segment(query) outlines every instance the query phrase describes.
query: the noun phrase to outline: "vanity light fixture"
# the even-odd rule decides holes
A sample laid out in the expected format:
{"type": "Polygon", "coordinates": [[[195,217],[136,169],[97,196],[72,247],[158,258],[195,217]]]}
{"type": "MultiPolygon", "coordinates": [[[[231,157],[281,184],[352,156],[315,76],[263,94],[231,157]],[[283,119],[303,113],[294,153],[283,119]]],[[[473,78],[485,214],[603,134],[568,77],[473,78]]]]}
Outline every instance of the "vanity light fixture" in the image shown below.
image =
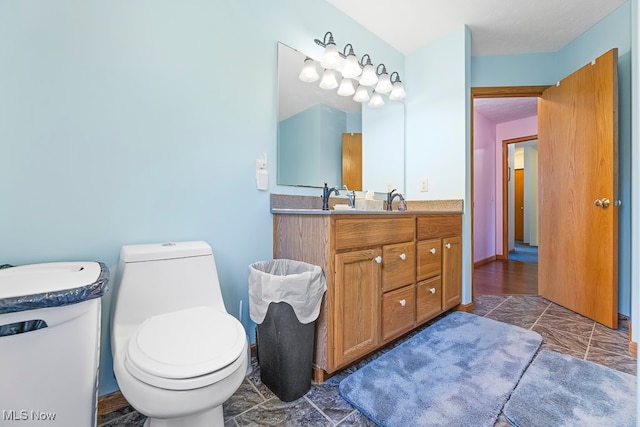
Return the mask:
{"type": "Polygon", "coordinates": [[[319,84],[320,88],[329,90],[334,89],[338,87],[338,82],[335,70],[331,69],[325,69],[323,72],[322,78],[319,84]]]}
{"type": "Polygon", "coordinates": [[[337,91],[338,95],[343,96],[349,96],[354,95],[355,91],[352,79],[350,78],[343,78],[340,83],[337,91]]]}
{"type": "Polygon", "coordinates": [[[361,60],[361,64],[363,64],[363,68],[359,83],[363,86],[372,86],[376,84],[378,80],[378,77],[372,63],[370,56],[368,54],[364,54],[361,60]],[[366,56],[368,62],[364,62],[366,56]]]}
{"type": "Polygon", "coordinates": [[[357,77],[362,73],[362,69],[358,60],[354,52],[353,48],[351,44],[347,44],[345,47],[343,52],[346,52],[347,47],[349,47],[349,53],[345,55],[345,60],[342,73],[343,77],[351,79],[357,77]]]}
{"type": "Polygon", "coordinates": [[[378,75],[378,81],[375,88],[376,93],[386,94],[391,91],[392,87],[391,81],[384,64],[379,64],[376,70],[376,74],[378,75]],[[379,70],[382,68],[381,72],[379,70]]]}
{"type": "Polygon", "coordinates": [[[406,96],[406,92],[403,85],[397,72],[393,72],[390,77],[392,83],[392,87],[391,92],[389,95],[389,99],[394,100],[403,100],[406,96]]]}
{"type": "Polygon", "coordinates": [[[326,69],[337,69],[341,65],[342,59],[334,41],[333,36],[331,32],[327,32],[324,37],[322,41],[315,39],[314,41],[318,44],[326,48],[325,49],[321,62],[321,66],[326,69]]]}
{"type": "MultiPolygon", "coordinates": [[[[337,49],[332,32],[326,32],[322,40],[314,39],[315,43],[324,48],[322,59],[320,63],[324,70],[319,85],[323,89],[330,90],[338,88],[337,93],[342,96],[353,96],[354,101],[362,103],[368,101],[368,105],[372,107],[379,107],[385,104],[382,94],[388,94],[390,100],[403,100],[406,96],[406,92],[397,72],[393,72],[389,75],[384,64],[379,64],[375,69],[370,56],[366,54],[358,61],[352,45],[348,43],[341,52],[337,49]],[[368,90],[369,86],[373,88],[371,96],[368,90]],[[339,84],[339,72],[342,77],[339,84]]],[[[306,57],[299,75],[300,80],[306,82],[315,82],[320,78],[317,72],[315,62],[311,57],[306,57]]]]}
{"type": "Polygon", "coordinates": [[[299,75],[299,79],[304,82],[308,83],[317,81],[319,79],[319,75],[316,67],[315,62],[312,58],[306,57],[305,61],[304,61],[302,69],[299,75]]]}
{"type": "Polygon", "coordinates": [[[356,90],[353,99],[354,101],[362,103],[363,102],[369,101],[370,97],[367,88],[364,86],[359,85],[356,90]]]}
{"type": "Polygon", "coordinates": [[[380,107],[384,105],[384,101],[381,94],[376,92],[375,89],[368,104],[371,107],[375,108],[380,107]]]}

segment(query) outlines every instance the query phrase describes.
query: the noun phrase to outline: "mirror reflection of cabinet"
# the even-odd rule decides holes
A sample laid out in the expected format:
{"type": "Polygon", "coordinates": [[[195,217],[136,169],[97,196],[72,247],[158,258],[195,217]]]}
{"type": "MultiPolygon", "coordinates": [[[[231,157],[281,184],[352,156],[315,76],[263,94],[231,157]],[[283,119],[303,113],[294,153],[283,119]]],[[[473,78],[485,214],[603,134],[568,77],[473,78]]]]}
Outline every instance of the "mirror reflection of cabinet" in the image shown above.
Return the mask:
{"type": "Polygon", "coordinates": [[[351,190],[359,191],[363,190],[362,185],[362,133],[343,133],[342,138],[342,185],[346,185],[351,190]]]}

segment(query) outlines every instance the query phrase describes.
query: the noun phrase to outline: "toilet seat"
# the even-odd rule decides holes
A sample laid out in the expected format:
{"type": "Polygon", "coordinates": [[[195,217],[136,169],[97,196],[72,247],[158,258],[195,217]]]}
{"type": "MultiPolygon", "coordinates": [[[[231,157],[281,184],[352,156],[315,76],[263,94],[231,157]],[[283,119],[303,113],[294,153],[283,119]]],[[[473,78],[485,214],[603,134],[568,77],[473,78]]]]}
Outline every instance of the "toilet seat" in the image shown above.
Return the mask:
{"type": "Polygon", "coordinates": [[[131,338],[128,344],[125,360],[125,366],[132,375],[142,381],[154,386],[167,389],[184,390],[207,386],[227,376],[241,364],[246,350],[246,338],[244,329],[237,319],[225,312],[201,306],[155,316],[144,321],[131,338]]]}

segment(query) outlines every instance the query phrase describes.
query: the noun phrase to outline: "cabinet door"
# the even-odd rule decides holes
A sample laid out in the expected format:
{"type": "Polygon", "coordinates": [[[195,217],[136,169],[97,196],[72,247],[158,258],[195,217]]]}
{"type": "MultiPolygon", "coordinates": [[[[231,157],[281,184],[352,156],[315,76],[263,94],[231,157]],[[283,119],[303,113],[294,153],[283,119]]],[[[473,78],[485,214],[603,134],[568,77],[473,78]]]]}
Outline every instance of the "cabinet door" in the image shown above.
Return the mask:
{"type": "Polygon", "coordinates": [[[337,254],[335,258],[334,308],[333,318],[334,368],[353,361],[375,349],[379,343],[380,303],[381,253],[380,249],[369,249],[337,254]]]}
{"type": "Polygon", "coordinates": [[[460,236],[442,239],[442,250],[443,254],[442,263],[442,278],[443,310],[449,309],[461,303],[462,268],[462,249],[460,236]]]}
{"type": "Polygon", "coordinates": [[[383,246],[382,265],[382,289],[384,293],[407,285],[413,283],[415,278],[415,246],[412,240],[412,242],[383,246]]]}

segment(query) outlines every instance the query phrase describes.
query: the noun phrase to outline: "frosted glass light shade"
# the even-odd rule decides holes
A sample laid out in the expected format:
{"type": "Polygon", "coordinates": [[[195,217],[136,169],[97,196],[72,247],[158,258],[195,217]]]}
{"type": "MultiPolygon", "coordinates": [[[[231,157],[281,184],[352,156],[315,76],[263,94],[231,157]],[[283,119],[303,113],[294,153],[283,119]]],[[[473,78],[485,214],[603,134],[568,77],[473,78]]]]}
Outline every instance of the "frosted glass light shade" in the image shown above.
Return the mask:
{"type": "Polygon", "coordinates": [[[384,105],[384,101],[381,95],[381,94],[374,92],[368,104],[370,107],[374,107],[374,108],[383,106],[384,105]]]}
{"type": "Polygon", "coordinates": [[[314,60],[310,58],[306,58],[303,64],[303,66],[299,75],[299,79],[304,82],[314,82],[319,79],[319,75],[317,71],[316,65],[314,60]]]}
{"type": "Polygon", "coordinates": [[[378,81],[378,77],[373,67],[374,66],[370,64],[366,64],[362,71],[362,74],[360,78],[359,84],[363,86],[371,86],[375,85],[378,81]]]}
{"type": "Polygon", "coordinates": [[[338,87],[338,83],[336,74],[335,70],[331,69],[325,69],[321,80],[319,84],[320,88],[329,90],[338,87]]]}
{"type": "Polygon", "coordinates": [[[362,70],[355,55],[350,53],[346,58],[344,64],[342,75],[346,78],[354,78],[358,76],[362,73],[362,70]]]}
{"type": "Polygon", "coordinates": [[[367,88],[364,86],[359,85],[355,92],[355,94],[353,98],[354,101],[362,103],[368,101],[369,101],[370,97],[367,88]]]}
{"type": "Polygon", "coordinates": [[[388,99],[395,100],[401,100],[405,98],[406,96],[406,92],[403,85],[400,81],[398,81],[394,83],[390,94],[388,99]]]}
{"type": "Polygon", "coordinates": [[[335,69],[339,67],[341,63],[341,58],[335,44],[327,44],[321,62],[321,66],[326,69],[335,69]]]}
{"type": "Polygon", "coordinates": [[[391,83],[389,75],[385,72],[381,74],[380,74],[378,78],[378,81],[374,90],[378,93],[385,94],[391,91],[392,87],[392,83],[391,83]]]}
{"type": "Polygon", "coordinates": [[[337,93],[341,96],[350,96],[354,94],[355,92],[353,81],[349,78],[343,78],[340,83],[337,93]]]}

